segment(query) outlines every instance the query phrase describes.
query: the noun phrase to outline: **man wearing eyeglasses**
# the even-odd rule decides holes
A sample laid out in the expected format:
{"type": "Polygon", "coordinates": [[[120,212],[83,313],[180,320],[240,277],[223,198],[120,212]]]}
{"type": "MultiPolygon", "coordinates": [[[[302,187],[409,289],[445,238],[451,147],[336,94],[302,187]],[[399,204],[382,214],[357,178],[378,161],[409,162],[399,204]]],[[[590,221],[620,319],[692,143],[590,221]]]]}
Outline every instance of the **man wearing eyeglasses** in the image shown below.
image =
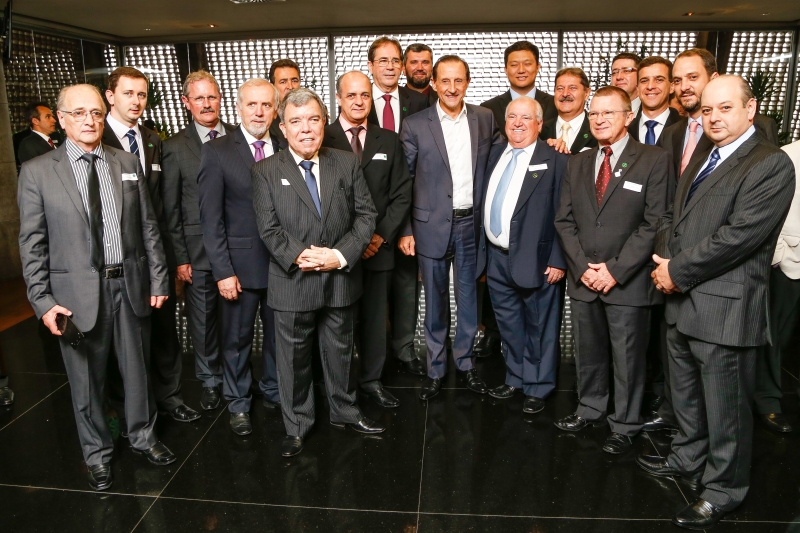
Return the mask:
{"type": "Polygon", "coordinates": [[[113,481],[110,463],[115,445],[105,416],[103,392],[110,353],[115,352],[124,387],[128,439],[133,451],[157,465],[168,465],[177,459],[157,438],[154,430],[157,414],[146,368],[150,354],[151,310],[161,308],[169,295],[167,267],[157,221],[139,158],[101,142],[106,107],[97,89],[89,84],[62,88],[58,98],[58,118],[68,138],[60,148],[22,165],[18,187],[18,202],[20,213],[20,253],[30,303],[51,333],[59,338],[71,392],[73,407],[90,487],[98,491],[110,489],[113,481]],[[71,345],[61,333],[67,316],[84,337],[71,345]]]}
{"type": "Polygon", "coordinates": [[[623,89],[628,95],[631,102],[631,108],[634,115],[638,114],[641,104],[638,86],[638,70],[641,59],[637,54],[623,52],[618,54],[613,58],[611,68],[611,85],[623,89]]]}
{"type": "Polygon", "coordinates": [[[163,143],[162,161],[163,183],[163,199],[168,231],[174,250],[177,264],[176,277],[183,282],[189,330],[195,354],[195,373],[203,388],[200,403],[201,409],[212,410],[219,406],[221,399],[222,369],[219,351],[217,312],[219,293],[204,246],[200,218],[197,180],[201,159],[201,148],[206,143],[229,134],[235,128],[220,120],[220,92],[216,79],[208,72],[201,70],[189,74],[184,82],[182,100],[192,117],[192,123],[163,143]]]}
{"type": "Polygon", "coordinates": [[[555,222],[567,262],[569,281],[567,286],[571,302],[575,330],[579,392],[579,403],[576,412],[555,423],[560,430],[578,432],[589,426],[610,425],[611,432],[602,449],[609,454],[621,454],[629,450],[643,422],[640,410],[644,392],[645,362],[651,306],[662,301],[663,297],[653,289],[650,276],[657,221],[670,204],[672,193],[670,155],[662,149],[641,144],[629,137],[627,129],[634,118],[628,94],[620,88],[608,86],[598,90],[591,103],[588,116],[592,133],[599,143],[599,148],[577,154],[570,159],[562,186],[560,207],[555,222]],[[612,374],[614,381],[614,414],[608,417],[609,383],[612,374]],[[613,358],[613,374],[609,367],[609,358],[613,358]]]}
{"type": "Polygon", "coordinates": [[[372,43],[368,51],[368,60],[367,65],[373,80],[372,95],[374,103],[370,111],[368,122],[378,125],[383,128],[399,133],[401,125],[405,118],[427,108],[427,99],[421,94],[399,85],[400,76],[403,71],[402,49],[398,40],[383,36],[377,39],[372,43]]]}

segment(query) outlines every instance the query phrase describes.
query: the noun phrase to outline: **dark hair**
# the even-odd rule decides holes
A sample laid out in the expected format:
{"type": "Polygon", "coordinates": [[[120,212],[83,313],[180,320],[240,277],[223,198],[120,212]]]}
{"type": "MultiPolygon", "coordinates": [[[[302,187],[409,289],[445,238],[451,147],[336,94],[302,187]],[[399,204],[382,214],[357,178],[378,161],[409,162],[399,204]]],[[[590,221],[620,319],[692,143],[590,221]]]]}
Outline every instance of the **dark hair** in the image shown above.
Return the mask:
{"type": "Polygon", "coordinates": [[[636,68],[638,69],[641,62],[641,58],[637,55],[632,53],[626,52],[621,52],[615,56],[612,60],[611,65],[618,60],[625,59],[634,61],[636,68]]]}
{"type": "Polygon", "coordinates": [[[274,79],[275,71],[279,68],[292,68],[296,70],[299,78],[300,74],[300,68],[298,64],[294,61],[290,59],[286,58],[284,59],[280,59],[272,63],[270,67],[268,75],[268,79],[271,83],[275,84],[275,77],[274,79]]]}
{"type": "Polygon", "coordinates": [[[562,76],[567,75],[571,75],[580,78],[582,84],[585,88],[590,89],[590,83],[588,77],[582,69],[575,67],[568,67],[560,70],[556,73],[555,79],[555,83],[554,87],[558,84],[558,79],[562,76]]]}
{"type": "Polygon", "coordinates": [[[540,63],[540,56],[538,47],[528,41],[519,41],[514,43],[505,49],[504,56],[504,65],[507,66],[509,57],[511,53],[521,51],[527,51],[531,52],[534,56],[536,60],[537,64],[540,63]]]}
{"type": "Polygon", "coordinates": [[[148,78],[143,73],[137,69],[132,67],[123,66],[115,69],[110,75],[108,81],[108,90],[114,92],[118,84],[121,77],[126,77],[136,79],[142,79],[149,83],[148,78]]]}
{"type": "Polygon", "coordinates": [[[675,59],[675,63],[679,59],[686,57],[694,57],[692,56],[700,57],[702,61],[707,74],[709,77],[718,71],[717,63],[713,54],[706,49],[698,48],[693,48],[684,51],[677,55],[675,59]]]}
{"type": "Polygon", "coordinates": [[[641,61],[638,68],[640,73],[644,68],[658,64],[665,65],[668,69],[668,78],[671,82],[672,76],[672,71],[673,63],[667,59],[659,56],[649,56],[641,61]]]}
{"type": "Polygon", "coordinates": [[[470,80],[470,70],[469,66],[465,60],[456,55],[443,55],[437,60],[433,67],[432,72],[432,77],[435,81],[437,79],[437,75],[438,67],[440,63],[447,62],[459,62],[463,64],[465,68],[466,72],[466,76],[467,80],[470,80]]]}
{"type": "Polygon", "coordinates": [[[425,44],[421,43],[413,43],[408,46],[403,54],[403,59],[404,63],[409,52],[417,53],[426,52],[430,53],[432,60],[433,54],[431,47],[425,44]]]}
{"type": "Polygon", "coordinates": [[[50,109],[50,106],[46,102],[41,101],[37,102],[33,102],[27,105],[25,109],[25,115],[28,121],[28,123],[32,128],[33,124],[33,119],[40,119],[40,113],[38,109],[40,107],[44,107],[50,109]]]}
{"type": "Polygon", "coordinates": [[[604,86],[597,90],[594,96],[595,98],[605,96],[617,95],[623,100],[624,110],[628,111],[632,111],[631,101],[629,96],[626,91],[618,87],[614,86],[604,86]]]}
{"type": "Polygon", "coordinates": [[[380,47],[386,44],[391,44],[396,47],[401,60],[402,61],[403,57],[403,53],[402,48],[398,40],[387,36],[382,36],[375,40],[370,46],[368,50],[368,62],[374,62],[375,51],[380,47]]]}

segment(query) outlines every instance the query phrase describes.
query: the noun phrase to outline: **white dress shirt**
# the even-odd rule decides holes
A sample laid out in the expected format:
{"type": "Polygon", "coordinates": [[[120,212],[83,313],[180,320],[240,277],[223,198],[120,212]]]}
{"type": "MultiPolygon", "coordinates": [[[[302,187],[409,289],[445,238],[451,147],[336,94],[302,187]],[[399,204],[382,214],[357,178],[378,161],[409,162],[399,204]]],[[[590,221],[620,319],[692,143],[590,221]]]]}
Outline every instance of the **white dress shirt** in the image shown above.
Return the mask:
{"type": "Polygon", "coordinates": [[[37,130],[31,129],[32,132],[37,134],[49,144],[52,140],[50,137],[41,132],[37,130]]]}
{"type": "Polygon", "coordinates": [[[512,159],[512,147],[508,143],[489,180],[484,210],[484,227],[487,238],[495,245],[505,249],[509,248],[510,227],[511,219],[517,204],[529,163],[537,145],[537,141],[523,149],[522,153],[517,157],[516,166],[503,201],[501,219],[501,232],[497,237],[491,232],[490,227],[491,208],[497,188],[506,168],[512,159]]]}
{"type": "MultiPolygon", "coordinates": [[[[318,196],[321,204],[322,200],[321,189],[321,179],[322,179],[319,162],[319,155],[317,151],[313,157],[307,160],[314,162],[314,164],[311,169],[312,174],[315,176],[318,196]]],[[[305,170],[299,164],[306,159],[299,155],[289,146],[289,150],[296,162],[298,170],[304,183],[305,183],[305,170]]],[[[337,257],[340,263],[339,269],[346,267],[348,263],[342,254],[336,249],[332,250],[337,257]]]]}
{"type": "Polygon", "coordinates": [[[559,115],[557,119],[555,134],[557,139],[561,139],[562,135],[562,130],[563,124],[568,123],[570,126],[567,136],[568,138],[567,145],[570,149],[575,141],[580,130],[581,129],[586,118],[586,113],[582,111],[579,115],[568,121],[566,121],[559,115]]]}
{"type": "Polygon", "coordinates": [[[634,114],[638,114],[638,112],[641,106],[641,102],[640,97],[637,96],[636,98],[631,100],[631,105],[632,111],[634,114]]]}
{"type": "Polygon", "coordinates": [[[254,158],[256,149],[253,143],[260,140],[265,142],[263,149],[265,158],[269,157],[275,153],[273,147],[268,128],[265,135],[262,139],[257,139],[253,136],[245,129],[244,125],[240,125],[240,128],[249,146],[254,158]]]}
{"type": "Polygon", "coordinates": [[[683,154],[689,139],[690,131],[690,126],[692,122],[697,122],[698,126],[696,132],[696,140],[698,143],[700,139],[704,132],[703,133],[702,115],[698,115],[700,116],[696,119],[689,117],[688,118],[687,124],[684,137],[683,148],[681,152],[683,154]]]}
{"type": "MultiPolygon", "coordinates": [[[[626,147],[629,137],[630,136],[626,133],[624,137],[615,143],[611,145],[612,154],[610,158],[610,164],[612,171],[612,177],[613,175],[613,171],[620,156],[626,147]]],[[[603,145],[599,145],[596,159],[594,181],[596,182],[602,163],[606,155],[602,152],[603,145]]]]}
{"type": "Polygon", "coordinates": [[[384,94],[390,94],[392,98],[390,100],[394,117],[395,125],[394,131],[398,133],[401,124],[399,94],[399,89],[397,86],[391,93],[386,93],[380,89],[373,83],[372,87],[373,103],[380,126],[383,127],[383,114],[385,105],[384,94]]]}
{"type": "Polygon", "coordinates": [[[527,96],[533,99],[535,99],[536,93],[536,89],[535,87],[532,89],[527,94],[523,94],[519,93],[512,89],[509,90],[510,92],[511,97],[512,101],[513,101],[522,96],[527,96]]]}
{"type": "MultiPolygon", "coordinates": [[[[755,128],[752,124],[749,129],[736,140],[722,147],[717,147],[719,158],[716,164],[715,168],[717,168],[747,140],[756,132],[755,128]]],[[[708,164],[711,156],[710,153],[704,164],[699,168],[704,169],[708,164]]],[[[698,175],[703,171],[701,170],[698,175]]]]}
{"type": "Polygon", "coordinates": [[[453,209],[464,209],[473,207],[473,173],[471,143],[471,136],[468,121],[466,103],[462,103],[462,109],[454,120],[443,110],[439,101],[437,101],[436,107],[443,133],[453,185],[453,209]]]}
{"type": "Polygon", "coordinates": [[[643,112],[640,118],[639,125],[639,138],[641,143],[644,143],[646,138],[647,130],[646,122],[650,120],[654,120],[658,123],[654,126],[655,140],[658,141],[667,121],[671,108],[667,107],[666,110],[656,117],[652,119],[646,116],[643,112]]]}
{"type": "Polygon", "coordinates": [[[202,143],[204,144],[213,139],[209,136],[209,132],[213,130],[218,132],[217,138],[221,137],[226,135],[226,131],[221,121],[218,121],[214,128],[208,128],[196,122],[194,122],[195,127],[198,134],[202,143]]]}
{"type": "Polygon", "coordinates": [[[127,136],[128,131],[133,130],[135,131],[135,135],[139,150],[139,157],[141,166],[144,172],[148,172],[145,168],[145,156],[143,139],[138,124],[136,124],[131,128],[115,119],[109,112],[107,118],[108,124],[109,124],[124,150],[130,153],[131,152],[129,139],[127,136]]]}
{"type": "MultiPolygon", "coordinates": [[[[339,121],[341,126],[344,131],[349,142],[352,144],[352,133],[348,130],[354,127],[358,127],[358,125],[351,124],[347,119],[345,119],[343,114],[340,114],[339,121]]],[[[360,125],[364,128],[359,133],[359,139],[363,150],[365,144],[367,127],[368,127],[368,122],[366,121],[360,125]]]]}

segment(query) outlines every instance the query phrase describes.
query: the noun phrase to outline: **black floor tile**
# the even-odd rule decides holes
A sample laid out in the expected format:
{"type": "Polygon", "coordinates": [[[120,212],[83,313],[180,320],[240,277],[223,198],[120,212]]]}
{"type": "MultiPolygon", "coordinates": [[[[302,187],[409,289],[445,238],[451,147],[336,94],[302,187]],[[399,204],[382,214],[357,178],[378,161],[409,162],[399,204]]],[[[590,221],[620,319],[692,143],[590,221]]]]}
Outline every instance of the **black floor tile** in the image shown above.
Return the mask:
{"type": "Polygon", "coordinates": [[[10,374],[21,372],[47,373],[66,374],[66,372],[58,343],[53,335],[39,329],[39,321],[32,317],[0,333],[0,355],[3,359],[6,371],[10,374]]]}
{"type": "Polygon", "coordinates": [[[343,533],[368,532],[409,533],[416,530],[416,513],[372,512],[332,509],[324,509],[185,500],[159,498],[136,529],[134,533],[175,533],[205,531],[217,533],[268,532],[302,533],[307,532],[343,533]]]}
{"type": "Polygon", "coordinates": [[[118,533],[131,531],[154,501],[155,498],[124,495],[0,486],[0,499],[3,503],[2,522],[2,529],[8,532],[41,533],[51,533],[55,531],[62,533],[118,533]]]}
{"type": "Polygon", "coordinates": [[[164,496],[255,503],[412,512],[417,512],[425,410],[413,390],[397,389],[393,391],[402,404],[397,410],[383,410],[365,401],[360,402],[366,415],[387,425],[387,431],[382,435],[371,437],[333,428],[329,423],[328,409],[322,386],[317,386],[314,393],[317,401],[316,426],[310,435],[302,454],[290,459],[280,457],[280,447],[285,431],[280,412],[265,409],[259,402],[254,402],[251,414],[253,433],[245,438],[234,435],[229,427],[227,414],[223,414],[188,462],[178,473],[164,492],[164,496]]]}
{"type": "Polygon", "coordinates": [[[28,410],[54,391],[63,386],[67,383],[67,377],[55,374],[44,374],[16,373],[9,376],[9,387],[13,390],[15,397],[14,405],[7,407],[0,407],[0,439],[2,439],[2,428],[19,417],[23,416],[28,410]]]}
{"type": "Polygon", "coordinates": [[[501,516],[480,516],[420,514],[418,533],[444,533],[455,532],[464,533],[468,532],[485,533],[551,533],[555,532],[574,533],[675,533],[679,530],[667,518],[662,520],[623,520],[601,519],[549,518],[505,517],[501,516]]]}

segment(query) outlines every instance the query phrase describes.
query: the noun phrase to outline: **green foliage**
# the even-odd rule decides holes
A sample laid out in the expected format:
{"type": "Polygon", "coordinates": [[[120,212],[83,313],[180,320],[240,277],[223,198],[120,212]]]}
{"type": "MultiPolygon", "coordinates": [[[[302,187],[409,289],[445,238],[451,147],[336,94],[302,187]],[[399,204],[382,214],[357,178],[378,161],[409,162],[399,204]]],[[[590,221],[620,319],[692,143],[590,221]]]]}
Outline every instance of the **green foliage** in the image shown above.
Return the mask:
{"type": "Polygon", "coordinates": [[[163,102],[163,94],[159,87],[159,83],[148,79],[148,94],[146,110],[153,110],[161,106],[163,102]]]}
{"type": "Polygon", "coordinates": [[[162,141],[163,141],[174,135],[173,129],[170,125],[158,122],[153,122],[153,128],[159,135],[162,141]]]}
{"type": "MultiPolygon", "coordinates": [[[[609,51],[600,56],[600,62],[601,68],[599,69],[600,73],[590,80],[596,90],[611,83],[611,64],[613,57],[622,52],[633,52],[628,48],[629,44],[620,37],[616,42],[616,49],[613,53],[609,51]]],[[[650,52],[646,45],[642,44],[637,54],[642,58],[650,56],[650,52]]]]}
{"type": "Polygon", "coordinates": [[[782,131],[784,115],[783,108],[768,110],[761,108],[762,102],[768,101],[779,92],[776,82],[774,73],[765,71],[759,69],[751,75],[746,78],[749,85],[758,104],[758,109],[762,114],[775,120],[779,132],[778,139],[780,145],[786,145],[790,140],[790,131],[782,131]]]}

